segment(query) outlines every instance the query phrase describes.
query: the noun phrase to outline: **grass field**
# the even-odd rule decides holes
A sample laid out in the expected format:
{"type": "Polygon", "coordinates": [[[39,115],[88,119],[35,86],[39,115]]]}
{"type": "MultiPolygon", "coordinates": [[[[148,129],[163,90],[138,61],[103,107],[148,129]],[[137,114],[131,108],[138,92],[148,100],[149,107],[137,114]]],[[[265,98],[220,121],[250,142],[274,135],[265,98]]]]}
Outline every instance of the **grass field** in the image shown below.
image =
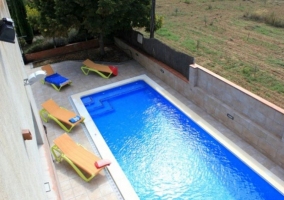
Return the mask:
{"type": "MultiPolygon", "coordinates": [[[[163,27],[155,33],[155,37],[164,43],[181,52],[183,52],[194,57],[196,63],[237,84],[284,109],[284,5],[284,1],[254,0],[218,0],[156,0],[156,14],[163,17],[163,27]],[[274,22],[283,22],[283,28],[278,28],[268,24],[264,21],[253,21],[252,19],[255,15],[259,16],[266,17],[274,22]]],[[[141,30],[145,37],[149,35],[141,30]]]]}

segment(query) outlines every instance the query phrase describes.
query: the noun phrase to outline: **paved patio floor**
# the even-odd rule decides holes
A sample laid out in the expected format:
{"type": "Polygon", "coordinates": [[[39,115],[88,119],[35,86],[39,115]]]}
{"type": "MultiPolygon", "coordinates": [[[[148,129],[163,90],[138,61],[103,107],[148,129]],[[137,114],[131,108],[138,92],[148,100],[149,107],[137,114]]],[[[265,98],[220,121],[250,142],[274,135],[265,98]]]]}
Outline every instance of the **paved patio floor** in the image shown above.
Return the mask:
{"type": "MultiPolygon", "coordinates": [[[[53,69],[62,75],[72,80],[72,85],[64,87],[60,92],[56,91],[49,85],[44,85],[39,82],[35,83],[31,86],[35,101],[39,111],[41,108],[41,103],[42,103],[51,98],[57,102],[61,106],[71,110],[76,111],[72,104],[70,97],[71,95],[105,85],[111,83],[123,80],[140,75],[145,74],[169,92],[201,117],[212,125],[227,137],[257,160],[273,173],[284,180],[284,170],[268,159],[245,142],[235,134],[219,123],[191,102],[153,75],[149,73],[139,64],[136,61],[132,60],[122,63],[110,63],[113,65],[117,65],[119,74],[118,76],[105,79],[95,73],[91,73],[87,76],[84,75],[80,69],[83,61],[65,61],[60,63],[52,64],[53,69]]],[[[58,164],[54,162],[55,167],[62,195],[65,200],[116,200],[123,199],[107,170],[103,170],[101,173],[88,183],[82,180],[70,166],[64,162],[58,164]]],[[[69,134],[73,139],[88,149],[93,151],[96,153],[93,142],[88,139],[86,130],[82,124],[74,128],[69,134]]],[[[51,146],[53,140],[64,132],[57,124],[52,121],[48,123],[42,122],[47,128],[47,138],[51,146]]],[[[27,74],[39,70],[39,68],[32,68],[31,65],[26,65],[25,68],[27,74]]],[[[48,195],[50,199],[58,199],[56,193],[51,186],[51,190],[48,195]]],[[[49,172],[49,166],[45,166],[45,177],[46,181],[50,181],[49,172]]],[[[42,152],[43,161],[43,165],[47,165],[46,164],[43,158],[51,152],[42,152]]]]}

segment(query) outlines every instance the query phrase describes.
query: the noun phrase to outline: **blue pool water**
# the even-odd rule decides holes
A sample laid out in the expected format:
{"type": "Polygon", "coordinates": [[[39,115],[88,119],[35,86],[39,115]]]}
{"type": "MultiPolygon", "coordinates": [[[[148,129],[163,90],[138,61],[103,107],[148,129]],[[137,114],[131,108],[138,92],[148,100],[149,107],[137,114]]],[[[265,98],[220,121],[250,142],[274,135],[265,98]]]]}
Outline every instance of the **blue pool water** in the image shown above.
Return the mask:
{"type": "Polygon", "coordinates": [[[283,195],[274,188],[218,142],[165,98],[143,81],[138,81],[80,98],[84,104],[113,154],[137,193],[140,199],[191,199],[237,200],[284,199],[283,195]]]}

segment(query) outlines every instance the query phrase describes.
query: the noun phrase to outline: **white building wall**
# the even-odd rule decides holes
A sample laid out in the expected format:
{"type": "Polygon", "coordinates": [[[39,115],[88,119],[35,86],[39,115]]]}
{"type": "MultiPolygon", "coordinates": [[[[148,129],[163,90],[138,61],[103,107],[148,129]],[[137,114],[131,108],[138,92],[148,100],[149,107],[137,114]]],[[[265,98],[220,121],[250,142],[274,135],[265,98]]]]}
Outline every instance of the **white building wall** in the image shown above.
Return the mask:
{"type": "MultiPolygon", "coordinates": [[[[37,200],[46,199],[46,198],[40,165],[40,159],[37,144],[29,99],[27,95],[27,88],[24,84],[23,80],[26,76],[24,69],[24,65],[18,43],[14,44],[0,41],[0,124],[0,199],[26,200],[37,200]],[[29,129],[33,135],[33,139],[24,141],[22,135],[22,129],[29,129]]],[[[0,0],[0,18],[6,17],[10,17],[10,15],[5,0],[0,0]]]]}

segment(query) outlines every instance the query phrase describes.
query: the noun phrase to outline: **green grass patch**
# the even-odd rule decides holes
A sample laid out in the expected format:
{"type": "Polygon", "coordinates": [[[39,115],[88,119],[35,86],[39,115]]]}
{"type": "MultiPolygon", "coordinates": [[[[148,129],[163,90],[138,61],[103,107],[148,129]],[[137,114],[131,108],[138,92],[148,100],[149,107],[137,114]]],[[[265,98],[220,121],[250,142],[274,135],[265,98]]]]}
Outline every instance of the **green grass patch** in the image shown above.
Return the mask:
{"type": "Polygon", "coordinates": [[[201,36],[203,36],[201,37],[205,36],[204,32],[202,30],[194,29],[190,29],[188,34],[191,35],[191,34],[201,36]]]}
{"type": "Polygon", "coordinates": [[[243,76],[249,80],[249,82],[254,81],[255,81],[255,77],[258,70],[257,68],[249,66],[244,66],[241,70],[243,76]]]}
{"type": "Polygon", "coordinates": [[[184,0],[184,3],[189,4],[192,2],[189,0],[184,0]]]}
{"type": "Polygon", "coordinates": [[[247,37],[243,38],[243,40],[250,44],[261,46],[263,46],[267,48],[268,49],[273,50],[277,50],[280,48],[276,45],[262,40],[260,40],[256,38],[252,38],[249,34],[247,37]]]}
{"type": "Polygon", "coordinates": [[[234,25],[238,27],[243,28],[249,31],[253,31],[257,33],[271,37],[281,38],[282,40],[283,36],[283,33],[284,29],[282,28],[278,28],[271,26],[270,26],[266,24],[262,24],[258,22],[253,21],[249,21],[242,19],[238,19],[236,20],[232,20],[232,25],[234,25]]]}
{"type": "Polygon", "coordinates": [[[269,57],[268,62],[274,65],[277,65],[284,68],[284,60],[277,59],[271,58],[270,59],[269,57]]]}
{"type": "Polygon", "coordinates": [[[241,27],[242,28],[255,26],[256,23],[257,25],[257,23],[253,21],[245,20],[242,18],[235,18],[230,21],[231,25],[233,25],[237,27],[241,27]]]}
{"type": "Polygon", "coordinates": [[[220,54],[218,51],[210,49],[210,48],[205,47],[201,45],[201,48],[204,53],[208,55],[210,55],[219,56],[220,54]]]}
{"type": "Polygon", "coordinates": [[[215,36],[209,34],[207,30],[209,29],[210,30],[213,32],[224,32],[224,29],[219,27],[219,28],[215,26],[208,26],[203,29],[197,30],[199,29],[193,29],[191,28],[186,30],[187,34],[190,35],[198,36],[202,42],[213,44],[218,44],[218,46],[221,42],[222,44],[224,43],[224,39],[218,39],[217,37],[213,37],[215,36]]]}
{"type": "Polygon", "coordinates": [[[202,37],[201,40],[202,42],[206,43],[215,44],[216,44],[220,41],[215,40],[217,39],[212,36],[208,36],[206,37],[202,37]]]}
{"type": "Polygon", "coordinates": [[[196,52],[200,53],[197,55],[214,55],[219,57],[222,56],[222,53],[215,50],[213,50],[205,46],[209,44],[211,46],[212,44],[216,44],[221,41],[215,40],[213,36],[209,36],[207,37],[203,37],[199,40],[195,40],[190,38],[186,38],[184,41],[179,44],[184,47],[188,50],[192,52],[196,52]]]}
{"type": "Polygon", "coordinates": [[[208,29],[212,31],[212,32],[216,32],[220,34],[223,34],[226,30],[224,28],[220,27],[218,27],[218,22],[215,20],[213,20],[209,22],[207,28],[208,29]]]}
{"type": "Polygon", "coordinates": [[[283,40],[283,29],[274,28],[270,26],[264,25],[262,26],[256,26],[254,29],[255,32],[268,36],[273,37],[282,37],[283,40]]]}
{"type": "Polygon", "coordinates": [[[266,72],[261,71],[259,70],[255,67],[248,66],[244,66],[243,68],[242,66],[242,74],[247,82],[252,83],[258,83],[262,85],[264,87],[270,90],[274,91],[278,93],[283,93],[284,95],[284,87],[283,82],[282,82],[278,80],[274,77],[266,72]]]}
{"type": "Polygon", "coordinates": [[[272,76],[268,74],[265,72],[261,72],[256,76],[256,80],[260,83],[261,83],[269,89],[273,91],[275,91],[279,93],[284,93],[284,87],[283,82],[281,82],[276,79],[272,76]]]}
{"type": "Polygon", "coordinates": [[[182,11],[182,9],[176,8],[175,7],[171,15],[175,17],[184,16],[188,15],[188,13],[182,11]]]}
{"type": "Polygon", "coordinates": [[[198,0],[195,2],[202,3],[206,3],[211,1],[209,0],[198,0]]]}
{"type": "Polygon", "coordinates": [[[184,40],[181,45],[192,52],[196,52],[197,50],[196,46],[197,48],[197,41],[196,41],[192,39],[187,38],[187,39],[184,40]]]}
{"type": "Polygon", "coordinates": [[[239,5],[235,7],[236,10],[241,11],[245,11],[246,10],[246,6],[244,6],[244,5],[240,3],[239,5]]]}
{"type": "Polygon", "coordinates": [[[238,23],[239,27],[242,24],[243,27],[249,31],[251,31],[264,35],[274,38],[284,39],[283,38],[283,33],[284,29],[282,28],[277,28],[264,24],[260,24],[256,22],[257,23],[248,23],[247,26],[243,26],[243,25],[247,24],[245,23],[238,23]]]}
{"type": "Polygon", "coordinates": [[[166,28],[162,28],[160,29],[155,33],[158,35],[166,38],[167,39],[174,41],[178,41],[180,38],[178,35],[174,34],[171,32],[166,28]]]}
{"type": "Polygon", "coordinates": [[[242,67],[244,64],[243,62],[239,61],[235,61],[231,60],[231,61],[224,63],[223,68],[227,70],[233,70],[238,71],[238,68],[242,67]]]}
{"type": "Polygon", "coordinates": [[[271,36],[272,38],[273,34],[273,29],[271,30],[272,29],[265,27],[267,26],[256,26],[253,30],[256,32],[267,36],[271,36]]]}

